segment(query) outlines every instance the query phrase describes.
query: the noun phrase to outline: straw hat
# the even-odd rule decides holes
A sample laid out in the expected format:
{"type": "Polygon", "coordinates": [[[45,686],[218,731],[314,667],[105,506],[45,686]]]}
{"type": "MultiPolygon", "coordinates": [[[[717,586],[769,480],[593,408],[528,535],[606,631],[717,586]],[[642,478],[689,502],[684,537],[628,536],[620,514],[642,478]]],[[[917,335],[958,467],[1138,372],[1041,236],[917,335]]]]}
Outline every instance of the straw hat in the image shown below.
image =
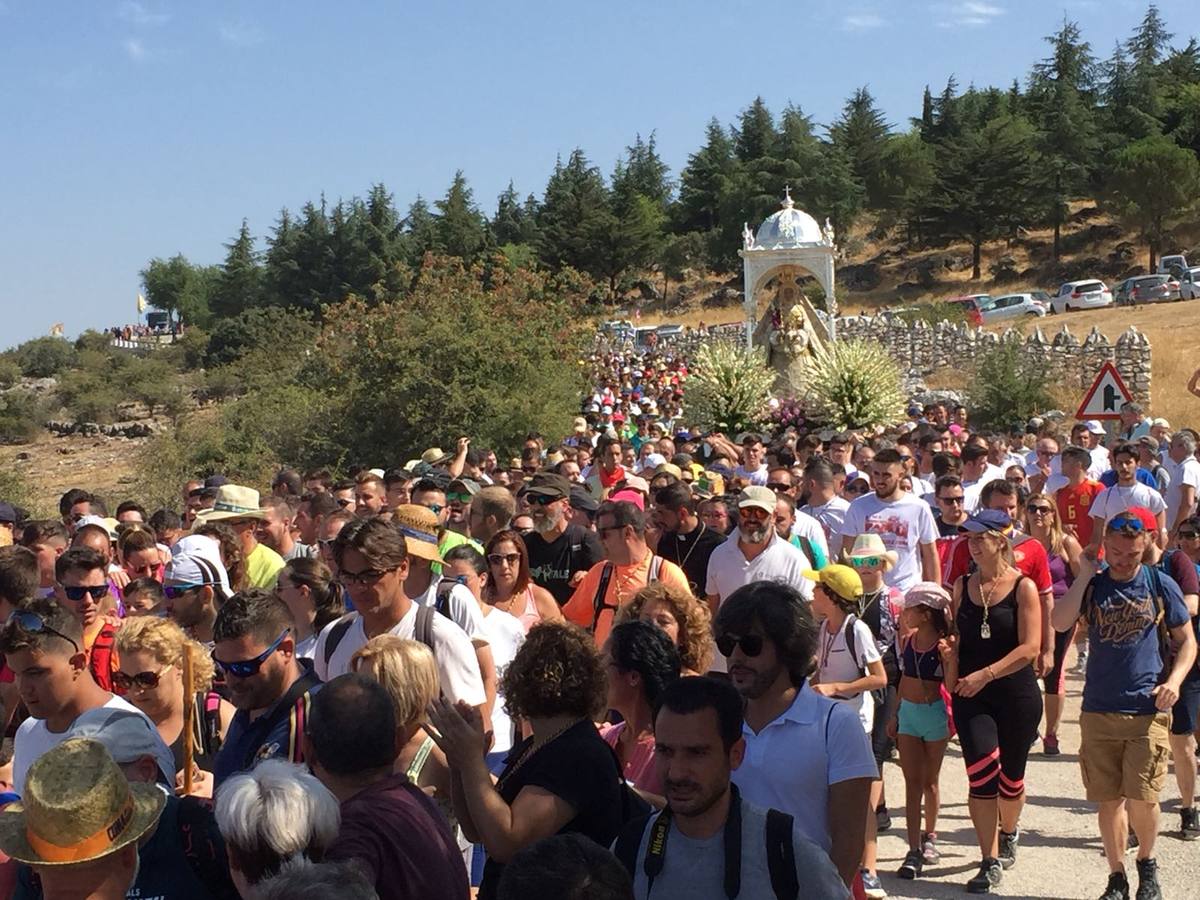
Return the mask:
{"type": "Polygon", "coordinates": [[[434,447],[426,450],[421,454],[420,461],[430,465],[436,465],[451,459],[450,455],[446,453],[440,448],[434,447]]]}
{"type": "Polygon", "coordinates": [[[213,509],[199,512],[196,519],[198,525],[215,521],[226,521],[238,519],[265,519],[266,511],[261,508],[259,492],[255,489],[233,484],[227,484],[218,488],[213,509]]]}
{"type": "Polygon", "coordinates": [[[166,794],[153,784],[130,784],[102,744],[91,739],[69,739],[38,758],[28,770],[21,803],[12,803],[0,813],[0,850],[14,859],[34,866],[62,866],[87,862],[105,857],[142,838],[157,822],[166,804],[166,794]]]}
{"type": "Polygon", "coordinates": [[[868,557],[882,557],[885,561],[884,570],[888,571],[895,566],[898,560],[898,552],[887,550],[879,534],[873,532],[857,535],[852,548],[846,555],[847,560],[852,560],[868,557]]]}
{"type": "Polygon", "coordinates": [[[436,514],[426,507],[413,504],[402,504],[392,510],[391,522],[405,537],[408,554],[432,562],[439,563],[443,561],[438,552],[438,541],[439,522],[436,514]]]}

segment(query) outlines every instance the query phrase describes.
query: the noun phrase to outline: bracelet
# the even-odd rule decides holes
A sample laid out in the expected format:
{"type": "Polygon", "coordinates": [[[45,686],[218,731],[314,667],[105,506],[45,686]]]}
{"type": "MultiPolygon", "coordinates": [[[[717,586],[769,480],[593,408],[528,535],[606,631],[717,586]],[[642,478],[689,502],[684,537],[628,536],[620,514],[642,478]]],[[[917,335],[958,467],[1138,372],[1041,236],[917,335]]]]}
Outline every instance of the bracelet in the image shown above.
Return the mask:
{"type": "Polygon", "coordinates": [[[994,681],[996,677],[993,670],[991,665],[988,665],[985,670],[989,676],[989,681],[994,681]]]}

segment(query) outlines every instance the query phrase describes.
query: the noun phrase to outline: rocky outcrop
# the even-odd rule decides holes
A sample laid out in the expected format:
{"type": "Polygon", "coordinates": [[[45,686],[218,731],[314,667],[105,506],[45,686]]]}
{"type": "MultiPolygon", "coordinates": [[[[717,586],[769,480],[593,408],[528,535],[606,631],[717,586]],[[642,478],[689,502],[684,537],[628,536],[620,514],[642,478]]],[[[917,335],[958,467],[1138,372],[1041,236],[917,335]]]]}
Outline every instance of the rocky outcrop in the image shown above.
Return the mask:
{"type": "Polygon", "coordinates": [[[111,437],[136,438],[152,437],[162,431],[163,427],[156,422],[148,421],[110,423],[47,421],[44,428],[53,433],[59,435],[107,436],[111,437]]]}

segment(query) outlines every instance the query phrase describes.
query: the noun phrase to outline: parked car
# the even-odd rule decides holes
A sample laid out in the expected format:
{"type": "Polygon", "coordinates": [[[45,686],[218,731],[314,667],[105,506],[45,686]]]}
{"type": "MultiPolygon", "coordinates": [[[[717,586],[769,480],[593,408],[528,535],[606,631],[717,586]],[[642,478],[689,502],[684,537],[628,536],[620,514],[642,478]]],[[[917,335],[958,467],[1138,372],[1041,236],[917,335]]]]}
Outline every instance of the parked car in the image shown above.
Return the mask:
{"type": "Polygon", "coordinates": [[[1182,272],[1190,268],[1186,257],[1182,254],[1172,254],[1161,256],[1158,261],[1158,265],[1156,274],[1170,274],[1178,278],[1182,272]]]}
{"type": "Polygon", "coordinates": [[[1193,267],[1182,272],[1180,279],[1180,299],[1184,300],[1200,298],[1200,267],[1193,267]]]}
{"type": "Polygon", "coordinates": [[[1075,310],[1106,307],[1113,304],[1113,296],[1111,290],[1101,281],[1092,279],[1067,282],[1061,285],[1057,294],[1051,302],[1050,311],[1055,314],[1075,310]]]}
{"type": "Polygon", "coordinates": [[[978,326],[983,324],[982,309],[994,302],[990,294],[982,293],[949,298],[943,302],[949,304],[960,305],[964,308],[967,320],[972,324],[978,326]]]}
{"type": "Polygon", "coordinates": [[[1173,301],[1180,299],[1180,284],[1173,276],[1163,274],[1130,277],[1119,284],[1114,293],[1116,305],[1136,305],[1140,303],[1173,301]]]}
{"type": "Polygon", "coordinates": [[[683,333],[683,326],[676,324],[665,324],[657,327],[656,331],[658,336],[659,341],[668,340],[676,340],[682,337],[683,333]]]}
{"type": "Polygon", "coordinates": [[[1037,299],[1033,293],[1017,293],[994,298],[990,304],[983,305],[980,310],[982,321],[986,324],[999,321],[1029,316],[1042,317],[1046,315],[1047,310],[1045,305],[1037,299]]]}

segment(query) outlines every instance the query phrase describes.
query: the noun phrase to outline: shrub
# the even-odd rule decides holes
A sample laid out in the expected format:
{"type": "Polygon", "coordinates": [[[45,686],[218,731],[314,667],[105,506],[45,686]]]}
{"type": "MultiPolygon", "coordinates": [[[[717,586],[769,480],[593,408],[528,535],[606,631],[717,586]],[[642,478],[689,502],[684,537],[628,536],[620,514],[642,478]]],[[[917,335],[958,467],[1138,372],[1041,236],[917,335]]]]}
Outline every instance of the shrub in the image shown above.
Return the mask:
{"type": "Polygon", "coordinates": [[[0,470],[0,499],[16,507],[24,508],[30,514],[31,518],[36,518],[43,514],[45,510],[35,509],[34,498],[34,493],[28,481],[20,472],[10,469],[0,470]]]}
{"type": "Polygon", "coordinates": [[[0,355],[0,388],[9,388],[16,384],[21,378],[21,367],[13,355],[8,354],[0,355]]]}
{"type": "Polygon", "coordinates": [[[77,422],[93,422],[108,423],[118,420],[118,405],[126,398],[122,389],[104,373],[89,369],[74,369],[64,373],[59,382],[57,396],[66,414],[77,422]]]}
{"type": "Polygon", "coordinates": [[[240,359],[255,350],[266,350],[289,354],[296,348],[310,343],[317,333],[307,313],[272,307],[247,309],[235,316],[221,319],[214,326],[209,337],[204,360],[206,366],[215,366],[230,363],[240,359]]]}
{"type": "Polygon", "coordinates": [[[687,400],[690,418],[701,427],[733,434],[760,428],[767,418],[770,393],[776,374],[766,366],[762,353],[758,351],[747,352],[743,347],[722,342],[705,343],[697,354],[687,384],[687,400]]]}
{"type": "Polygon", "coordinates": [[[843,430],[892,425],[904,420],[905,398],[900,370],[881,345],[857,340],[835,342],[827,348],[818,348],[802,362],[800,369],[803,382],[800,387],[804,391],[815,414],[832,427],[843,430]]]}
{"type": "Polygon", "coordinates": [[[65,339],[58,337],[39,337],[26,342],[17,347],[15,353],[23,375],[28,377],[41,378],[54,376],[74,364],[76,355],[75,347],[65,339]]]}
{"type": "Polygon", "coordinates": [[[11,444],[29,443],[35,440],[40,431],[45,417],[46,409],[44,401],[31,391],[17,387],[0,393],[0,443],[11,444]]]}
{"type": "Polygon", "coordinates": [[[1032,416],[1053,406],[1055,401],[1048,388],[1049,380],[1045,359],[1023,354],[1015,341],[1003,341],[987,352],[978,362],[974,379],[968,390],[971,400],[972,418],[978,418],[977,425],[984,428],[1003,429],[1025,422],[1032,416]]]}

